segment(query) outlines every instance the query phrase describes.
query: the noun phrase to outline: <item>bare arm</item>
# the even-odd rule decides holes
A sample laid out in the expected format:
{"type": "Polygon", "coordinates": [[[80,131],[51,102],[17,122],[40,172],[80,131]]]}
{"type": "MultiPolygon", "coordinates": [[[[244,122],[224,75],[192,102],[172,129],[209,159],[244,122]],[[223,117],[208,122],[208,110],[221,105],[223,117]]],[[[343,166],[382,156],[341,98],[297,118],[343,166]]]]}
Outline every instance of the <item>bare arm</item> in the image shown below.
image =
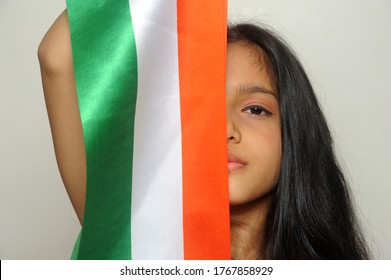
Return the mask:
{"type": "Polygon", "coordinates": [[[41,73],[45,99],[54,145],[56,157],[62,179],[73,206],[81,224],[83,220],[86,188],[86,161],[81,122],[76,92],[75,85],[68,18],[66,9],[57,19],[47,32],[38,49],[38,55],[41,69],[41,73]]]}

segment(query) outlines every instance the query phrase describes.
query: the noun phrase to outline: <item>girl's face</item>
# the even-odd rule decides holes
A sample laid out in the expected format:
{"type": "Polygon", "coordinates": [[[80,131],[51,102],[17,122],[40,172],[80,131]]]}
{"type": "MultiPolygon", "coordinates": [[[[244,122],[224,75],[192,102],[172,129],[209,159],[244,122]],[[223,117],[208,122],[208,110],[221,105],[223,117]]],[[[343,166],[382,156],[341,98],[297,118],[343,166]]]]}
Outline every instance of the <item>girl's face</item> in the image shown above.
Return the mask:
{"type": "Polygon", "coordinates": [[[227,56],[227,135],[229,157],[228,161],[229,179],[229,196],[231,205],[238,205],[250,202],[267,195],[273,188],[277,181],[279,175],[281,156],[281,137],[279,107],[276,90],[268,73],[264,55],[255,46],[242,42],[228,43],[227,56]]]}

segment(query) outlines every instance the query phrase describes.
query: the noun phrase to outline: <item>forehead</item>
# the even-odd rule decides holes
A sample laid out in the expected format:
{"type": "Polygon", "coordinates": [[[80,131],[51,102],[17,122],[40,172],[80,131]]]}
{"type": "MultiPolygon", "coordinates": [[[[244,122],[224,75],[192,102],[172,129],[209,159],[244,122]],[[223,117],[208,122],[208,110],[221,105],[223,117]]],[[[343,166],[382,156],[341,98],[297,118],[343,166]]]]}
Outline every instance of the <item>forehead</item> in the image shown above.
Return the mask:
{"type": "Polygon", "coordinates": [[[267,56],[263,50],[259,47],[258,46],[248,42],[244,41],[237,41],[239,42],[229,43],[228,46],[228,56],[230,52],[234,56],[240,57],[240,59],[244,59],[248,62],[250,62],[256,66],[262,68],[267,67],[269,63],[268,64],[268,60],[267,56]]]}
{"type": "Polygon", "coordinates": [[[238,83],[257,84],[270,88],[271,90],[275,88],[270,73],[268,59],[266,55],[261,48],[249,43],[240,41],[240,42],[229,43],[227,49],[227,86],[233,86],[238,83]]]}

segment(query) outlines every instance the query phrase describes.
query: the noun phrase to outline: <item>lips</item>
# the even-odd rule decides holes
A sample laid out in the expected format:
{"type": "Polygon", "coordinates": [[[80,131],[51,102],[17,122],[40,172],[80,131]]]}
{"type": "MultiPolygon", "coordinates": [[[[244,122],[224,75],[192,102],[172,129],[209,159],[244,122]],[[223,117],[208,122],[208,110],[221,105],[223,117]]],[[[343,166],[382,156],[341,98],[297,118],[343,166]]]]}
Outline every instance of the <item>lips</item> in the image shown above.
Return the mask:
{"type": "Polygon", "coordinates": [[[246,166],[248,164],[242,160],[238,157],[230,153],[228,153],[228,170],[230,171],[234,171],[242,168],[246,166]]]}

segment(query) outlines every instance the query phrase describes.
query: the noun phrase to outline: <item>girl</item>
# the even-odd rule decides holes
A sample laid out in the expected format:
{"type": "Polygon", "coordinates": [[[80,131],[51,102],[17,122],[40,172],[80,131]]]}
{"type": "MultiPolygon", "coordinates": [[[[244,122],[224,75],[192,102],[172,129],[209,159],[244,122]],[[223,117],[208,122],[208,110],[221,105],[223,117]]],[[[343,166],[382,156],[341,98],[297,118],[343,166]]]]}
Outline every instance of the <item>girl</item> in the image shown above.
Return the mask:
{"type": "MultiPolygon", "coordinates": [[[[228,28],[227,75],[227,141],[229,156],[228,162],[231,221],[231,251],[233,259],[368,259],[367,249],[355,220],[347,187],[333,153],[331,136],[310,84],[300,64],[290,50],[272,33],[252,25],[239,25],[228,28]]],[[[53,25],[43,40],[38,50],[45,96],[55,148],[56,156],[63,181],[81,224],[83,220],[85,195],[86,165],[82,130],[75,88],[68,20],[66,10],[53,25]]]]}
{"type": "Polygon", "coordinates": [[[240,24],[228,27],[227,89],[228,149],[230,153],[229,174],[231,213],[231,237],[232,257],[243,259],[258,258],[277,259],[368,259],[368,251],[354,214],[348,188],[334,155],[330,133],[309,81],[300,63],[289,48],[272,32],[250,24],[240,24]]]}

